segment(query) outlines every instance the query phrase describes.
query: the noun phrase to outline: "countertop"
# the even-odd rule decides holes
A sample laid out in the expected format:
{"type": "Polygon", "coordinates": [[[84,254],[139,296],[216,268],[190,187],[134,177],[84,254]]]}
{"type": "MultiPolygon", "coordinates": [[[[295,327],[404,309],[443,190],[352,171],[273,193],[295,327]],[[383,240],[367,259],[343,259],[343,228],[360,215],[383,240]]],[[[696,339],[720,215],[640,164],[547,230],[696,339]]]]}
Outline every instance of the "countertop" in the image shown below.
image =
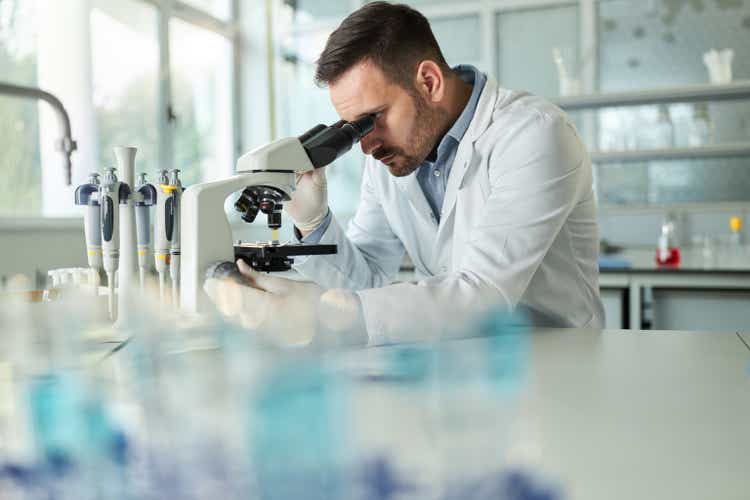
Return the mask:
{"type": "MultiPolygon", "coordinates": [[[[748,473],[750,446],[750,349],[738,332],[719,333],[556,329],[540,329],[527,336],[526,375],[517,392],[513,418],[503,421],[488,420],[480,413],[468,413],[451,398],[436,397],[433,385],[414,385],[393,376],[392,361],[430,345],[394,346],[345,351],[341,365],[356,382],[352,399],[355,409],[343,413],[358,446],[376,443],[379,449],[392,450],[392,461],[404,481],[427,485],[462,468],[495,463],[501,454],[504,465],[531,472],[551,485],[566,499],[584,500],[653,498],[664,499],[747,499],[750,488],[748,473]],[[471,416],[473,424],[457,434],[461,440],[446,443],[441,431],[453,415],[471,416]],[[499,427],[506,427],[510,436],[506,441],[495,438],[499,427]],[[440,465],[446,449],[450,450],[450,470],[440,465]]],[[[458,352],[483,353],[491,339],[471,339],[448,342],[458,352]]],[[[207,366],[205,359],[213,359],[209,348],[196,352],[204,361],[194,366],[207,366]]],[[[338,414],[331,413],[328,417],[342,425],[338,414]]],[[[405,494],[402,498],[418,498],[405,494]]]]}
{"type": "Polygon", "coordinates": [[[559,477],[566,486],[567,499],[617,499],[654,498],[667,499],[748,498],[750,482],[747,475],[750,445],[750,428],[747,423],[750,412],[750,350],[737,333],[659,332],[606,331],[602,332],[566,331],[559,330],[535,334],[532,341],[531,381],[526,401],[529,430],[537,433],[538,448],[529,451],[532,459],[553,477],[559,477]]]}

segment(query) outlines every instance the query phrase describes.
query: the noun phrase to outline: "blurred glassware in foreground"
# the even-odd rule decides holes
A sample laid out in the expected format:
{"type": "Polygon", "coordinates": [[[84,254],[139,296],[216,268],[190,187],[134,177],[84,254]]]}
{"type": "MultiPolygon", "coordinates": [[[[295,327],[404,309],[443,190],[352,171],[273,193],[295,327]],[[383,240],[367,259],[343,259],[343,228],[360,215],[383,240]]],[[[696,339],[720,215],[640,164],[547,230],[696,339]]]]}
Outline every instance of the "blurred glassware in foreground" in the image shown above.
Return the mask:
{"type": "Polygon", "coordinates": [[[4,499],[28,499],[233,498],[362,500],[398,498],[524,499],[560,497],[554,489],[540,483],[534,470],[509,469],[507,458],[511,425],[518,416],[518,398],[525,386],[528,361],[528,334],[524,320],[493,310],[463,324],[462,336],[482,337],[473,340],[431,341],[373,349],[348,350],[317,345],[307,348],[282,348],[262,342],[263,337],[212,317],[186,319],[157,305],[158,287],[134,297],[138,314],[125,330],[113,330],[103,308],[91,307],[91,294],[71,286],[53,303],[0,302],[0,431],[0,488],[4,499]]]}

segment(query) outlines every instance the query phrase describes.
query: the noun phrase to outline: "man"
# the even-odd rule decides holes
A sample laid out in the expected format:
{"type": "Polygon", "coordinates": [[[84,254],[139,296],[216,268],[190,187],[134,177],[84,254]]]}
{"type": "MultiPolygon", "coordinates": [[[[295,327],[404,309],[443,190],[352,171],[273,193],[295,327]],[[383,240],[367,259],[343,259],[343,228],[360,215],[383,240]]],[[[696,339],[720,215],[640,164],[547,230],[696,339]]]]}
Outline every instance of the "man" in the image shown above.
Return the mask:
{"type": "Polygon", "coordinates": [[[364,169],[360,203],[346,234],[328,208],[324,168],[301,176],[291,202],[285,208],[303,242],[338,244],[338,255],[299,257],[294,269],[318,285],[300,284],[256,273],[243,265],[240,269],[254,288],[246,290],[243,314],[252,326],[269,326],[287,312],[306,308],[302,304],[319,301],[323,312],[315,310],[326,323],[317,330],[337,330],[336,316],[348,327],[358,322],[365,327],[360,340],[374,344],[409,340],[436,332],[457,313],[488,305],[523,311],[535,325],[565,327],[602,327],[603,311],[598,292],[598,234],[590,159],[574,127],[560,110],[541,98],[500,88],[496,82],[471,66],[448,67],[425,17],[407,6],[375,1],[350,14],[330,36],[318,61],[316,81],[329,88],[332,103],[341,118],[350,121],[372,113],[377,118],[374,130],[361,141],[362,150],[368,157],[364,169]],[[416,282],[391,284],[406,253],[415,265],[416,282]]]}

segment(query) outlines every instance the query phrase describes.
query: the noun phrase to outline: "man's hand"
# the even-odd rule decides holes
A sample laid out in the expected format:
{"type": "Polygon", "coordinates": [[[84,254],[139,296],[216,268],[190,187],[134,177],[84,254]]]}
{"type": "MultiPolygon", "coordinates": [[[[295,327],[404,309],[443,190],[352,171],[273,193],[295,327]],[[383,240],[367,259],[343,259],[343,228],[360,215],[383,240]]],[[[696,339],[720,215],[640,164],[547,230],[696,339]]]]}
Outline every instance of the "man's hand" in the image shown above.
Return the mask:
{"type": "Polygon", "coordinates": [[[238,260],[237,264],[241,273],[247,280],[247,286],[243,286],[233,281],[210,279],[205,282],[204,289],[224,315],[238,321],[243,326],[269,337],[272,342],[284,345],[306,345],[312,341],[316,331],[319,302],[323,289],[313,283],[296,281],[275,277],[252,270],[243,260],[238,260]]]}
{"type": "Polygon", "coordinates": [[[230,280],[208,279],[203,288],[224,315],[239,322],[243,326],[268,337],[272,342],[284,345],[307,345],[315,339],[325,345],[345,346],[364,345],[369,341],[365,329],[358,297],[350,291],[341,289],[325,290],[313,283],[296,281],[272,276],[252,270],[244,261],[238,260],[238,268],[247,281],[247,287],[230,280]]]}
{"type": "Polygon", "coordinates": [[[318,168],[311,171],[296,175],[296,189],[291,197],[291,201],[284,204],[284,209],[294,222],[294,224],[304,236],[314,231],[323,221],[328,213],[327,184],[324,168],[318,168]]]}

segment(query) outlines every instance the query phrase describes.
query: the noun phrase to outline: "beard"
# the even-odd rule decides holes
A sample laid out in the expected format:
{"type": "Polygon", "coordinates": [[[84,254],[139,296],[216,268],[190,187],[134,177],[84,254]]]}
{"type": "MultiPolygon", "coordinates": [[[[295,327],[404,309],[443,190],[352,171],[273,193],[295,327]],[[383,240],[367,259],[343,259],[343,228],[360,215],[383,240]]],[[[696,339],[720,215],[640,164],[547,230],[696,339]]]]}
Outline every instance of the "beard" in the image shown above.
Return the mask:
{"type": "Polygon", "coordinates": [[[415,117],[415,124],[409,138],[410,149],[398,148],[381,148],[373,153],[373,157],[377,160],[387,159],[386,165],[393,176],[398,177],[405,177],[414,172],[425,160],[434,147],[440,135],[445,114],[442,110],[432,109],[425,103],[421,96],[413,95],[416,110],[415,117]]]}

